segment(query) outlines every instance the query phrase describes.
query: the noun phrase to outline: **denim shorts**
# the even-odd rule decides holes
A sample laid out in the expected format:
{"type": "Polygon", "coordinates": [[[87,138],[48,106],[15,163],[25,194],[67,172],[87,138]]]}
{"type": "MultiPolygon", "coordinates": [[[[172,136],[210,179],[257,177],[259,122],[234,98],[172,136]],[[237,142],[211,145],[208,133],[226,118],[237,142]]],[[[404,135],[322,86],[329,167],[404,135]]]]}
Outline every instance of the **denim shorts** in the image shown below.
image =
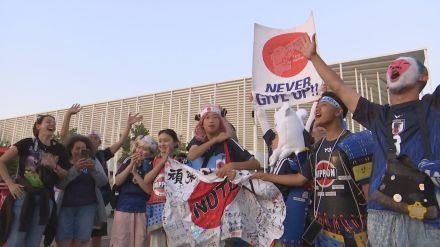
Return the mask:
{"type": "Polygon", "coordinates": [[[58,224],[56,236],[56,240],[58,241],[73,240],[86,241],[90,240],[94,222],[97,204],[93,204],[77,207],[61,207],[58,217],[58,224]]]}
{"type": "MultiPolygon", "coordinates": [[[[12,223],[11,228],[7,241],[6,246],[21,246],[36,247],[40,246],[40,244],[44,230],[46,227],[46,225],[39,225],[39,208],[39,204],[40,196],[34,196],[35,209],[33,209],[32,216],[29,220],[29,228],[27,232],[19,232],[20,219],[20,215],[23,204],[23,199],[19,199],[15,200],[13,209],[15,216],[12,223]]],[[[53,208],[53,204],[51,200],[49,204],[51,211],[53,208]]]]}
{"type": "Polygon", "coordinates": [[[374,210],[370,209],[368,212],[368,228],[369,246],[388,247],[399,247],[422,246],[431,246],[436,247],[440,246],[440,229],[416,219],[412,219],[407,215],[384,210],[374,210]]]}

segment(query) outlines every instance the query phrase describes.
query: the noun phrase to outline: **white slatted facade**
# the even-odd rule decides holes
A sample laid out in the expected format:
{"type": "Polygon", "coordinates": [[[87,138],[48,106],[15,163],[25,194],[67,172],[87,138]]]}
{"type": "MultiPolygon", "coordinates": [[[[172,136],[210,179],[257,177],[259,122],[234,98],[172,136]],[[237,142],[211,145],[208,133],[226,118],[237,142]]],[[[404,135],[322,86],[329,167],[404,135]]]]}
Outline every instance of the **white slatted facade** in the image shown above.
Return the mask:
{"type": "MultiPolygon", "coordinates": [[[[194,116],[202,106],[208,103],[218,103],[228,110],[227,118],[236,128],[240,143],[248,150],[257,154],[260,161],[267,160],[261,130],[254,125],[254,121],[251,116],[252,106],[248,99],[251,89],[252,78],[244,78],[236,80],[227,81],[164,92],[143,95],[135,97],[88,105],[84,105],[80,113],[72,117],[70,126],[78,129],[79,133],[86,134],[93,130],[99,131],[103,136],[103,147],[109,146],[117,140],[121,131],[125,128],[126,120],[129,112],[140,112],[144,117],[143,123],[155,138],[158,131],[165,128],[171,128],[175,130],[183,141],[189,141],[192,137],[195,124],[194,116]]],[[[331,65],[333,70],[343,77],[346,83],[356,89],[365,97],[377,103],[388,103],[385,74],[387,67],[391,61],[400,56],[413,56],[425,62],[426,49],[407,52],[372,58],[335,64],[331,65]],[[379,91],[381,92],[379,100],[379,91]]],[[[0,135],[1,140],[13,143],[23,138],[32,136],[32,126],[36,118],[37,114],[30,115],[0,120],[0,135]]],[[[56,117],[58,131],[60,129],[66,108],[54,111],[46,112],[56,117]]],[[[362,128],[351,119],[351,114],[347,116],[348,128],[353,131],[357,131],[362,128]]],[[[269,117],[269,121],[273,126],[273,109],[266,112],[269,117]]],[[[298,106],[309,111],[311,104],[306,104],[298,106]]]]}

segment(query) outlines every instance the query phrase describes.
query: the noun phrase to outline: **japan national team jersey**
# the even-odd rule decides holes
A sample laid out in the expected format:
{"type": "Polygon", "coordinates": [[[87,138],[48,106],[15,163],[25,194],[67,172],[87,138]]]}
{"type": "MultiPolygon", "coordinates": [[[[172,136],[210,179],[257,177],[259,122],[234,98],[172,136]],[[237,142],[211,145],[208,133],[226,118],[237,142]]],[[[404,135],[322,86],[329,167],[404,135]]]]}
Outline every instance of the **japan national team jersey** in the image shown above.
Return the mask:
{"type": "MultiPolygon", "coordinates": [[[[364,98],[360,98],[353,116],[354,119],[373,132],[374,144],[373,170],[370,182],[370,194],[377,190],[381,182],[381,178],[385,174],[387,162],[387,150],[388,146],[387,135],[391,130],[395,142],[396,150],[399,155],[405,155],[409,156],[412,162],[416,167],[425,156],[422,143],[422,137],[420,129],[420,123],[419,115],[426,122],[430,145],[435,159],[436,160],[440,159],[440,88],[438,87],[432,95],[426,95],[419,101],[412,101],[388,107],[379,105],[368,101],[364,98]],[[387,109],[390,111],[392,120],[391,126],[386,126],[387,118],[387,109]],[[417,107],[420,101],[421,106],[417,107]]],[[[372,209],[386,210],[386,208],[373,200],[369,200],[368,207],[372,209]]]]}
{"type": "MultiPolygon", "coordinates": [[[[189,160],[187,161],[187,165],[195,169],[199,170],[203,167],[203,163],[207,163],[206,164],[205,168],[217,169],[220,168],[226,164],[226,156],[224,148],[224,143],[217,143],[212,146],[201,156],[191,161],[189,160]]],[[[240,162],[249,160],[253,158],[253,156],[239,144],[231,139],[225,141],[227,146],[230,157],[230,162],[240,162]]],[[[200,145],[204,144],[193,137],[187,148],[189,150],[192,145],[200,145]]]]}

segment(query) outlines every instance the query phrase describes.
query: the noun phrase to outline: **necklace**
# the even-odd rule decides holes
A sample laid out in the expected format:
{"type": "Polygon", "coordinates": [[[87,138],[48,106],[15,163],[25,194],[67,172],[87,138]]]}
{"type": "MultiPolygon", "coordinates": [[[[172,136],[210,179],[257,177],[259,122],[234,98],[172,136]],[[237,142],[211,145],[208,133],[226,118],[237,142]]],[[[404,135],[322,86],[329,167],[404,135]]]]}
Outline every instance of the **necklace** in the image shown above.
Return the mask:
{"type": "MultiPolygon", "coordinates": [[[[320,195],[317,207],[316,206],[317,187],[316,170],[316,165],[318,158],[318,156],[317,158],[320,149],[326,137],[324,137],[321,141],[321,142],[318,148],[315,153],[315,161],[314,174],[315,172],[314,181],[314,216],[315,220],[319,209],[319,208],[322,196],[322,194],[320,195]]],[[[338,136],[330,151],[329,157],[327,161],[327,165],[326,169],[328,169],[328,168],[331,158],[333,151],[339,140],[341,136],[345,133],[345,129],[343,129],[338,136]]],[[[324,188],[322,186],[321,192],[323,192],[324,188]]]]}

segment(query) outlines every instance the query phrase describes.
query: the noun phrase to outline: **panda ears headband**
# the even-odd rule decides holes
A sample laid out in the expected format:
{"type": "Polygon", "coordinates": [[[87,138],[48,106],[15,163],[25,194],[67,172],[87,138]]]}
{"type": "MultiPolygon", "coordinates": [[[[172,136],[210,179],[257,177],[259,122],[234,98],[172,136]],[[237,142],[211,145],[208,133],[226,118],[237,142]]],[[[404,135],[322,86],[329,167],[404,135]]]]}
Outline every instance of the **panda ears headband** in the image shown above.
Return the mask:
{"type": "Polygon", "coordinates": [[[204,108],[201,113],[195,115],[195,119],[196,121],[200,121],[203,116],[207,113],[209,112],[213,112],[217,113],[223,117],[225,117],[227,113],[227,110],[224,108],[220,110],[220,108],[216,106],[211,106],[204,108]]]}

